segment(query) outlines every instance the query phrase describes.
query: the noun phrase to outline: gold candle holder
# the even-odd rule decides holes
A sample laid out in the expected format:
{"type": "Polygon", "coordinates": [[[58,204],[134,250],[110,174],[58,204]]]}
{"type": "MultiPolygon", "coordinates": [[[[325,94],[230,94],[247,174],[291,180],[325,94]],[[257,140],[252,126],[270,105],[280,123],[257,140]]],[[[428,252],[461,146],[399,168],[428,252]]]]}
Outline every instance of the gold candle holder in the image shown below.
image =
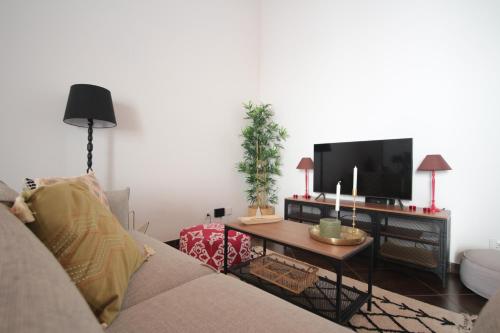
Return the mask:
{"type": "Polygon", "coordinates": [[[352,223],[353,233],[356,226],[356,202],[357,190],[355,189],[354,188],[352,192],[353,200],[353,206],[352,211],[353,209],[352,219],[352,223]]]}

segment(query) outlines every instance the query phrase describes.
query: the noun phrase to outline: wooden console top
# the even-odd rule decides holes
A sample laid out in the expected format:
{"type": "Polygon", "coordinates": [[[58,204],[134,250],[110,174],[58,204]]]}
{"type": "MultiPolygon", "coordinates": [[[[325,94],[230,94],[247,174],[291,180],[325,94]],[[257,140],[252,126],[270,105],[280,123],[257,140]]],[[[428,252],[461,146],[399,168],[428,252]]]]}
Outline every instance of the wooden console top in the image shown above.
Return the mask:
{"type": "MultiPolygon", "coordinates": [[[[399,205],[385,205],[381,204],[367,203],[360,201],[356,201],[356,209],[368,211],[375,211],[387,213],[397,214],[406,215],[404,216],[423,217],[444,220],[448,220],[451,214],[449,210],[443,210],[439,212],[433,213],[424,213],[422,207],[417,207],[415,211],[411,211],[406,205],[402,210],[399,205]]],[[[306,199],[299,196],[299,198],[290,197],[285,199],[292,201],[308,203],[315,204],[319,204],[331,206],[335,206],[335,199],[322,199],[316,200],[312,198],[310,199],[306,199]]],[[[340,206],[343,208],[353,208],[353,202],[349,200],[340,200],[340,206]]]]}

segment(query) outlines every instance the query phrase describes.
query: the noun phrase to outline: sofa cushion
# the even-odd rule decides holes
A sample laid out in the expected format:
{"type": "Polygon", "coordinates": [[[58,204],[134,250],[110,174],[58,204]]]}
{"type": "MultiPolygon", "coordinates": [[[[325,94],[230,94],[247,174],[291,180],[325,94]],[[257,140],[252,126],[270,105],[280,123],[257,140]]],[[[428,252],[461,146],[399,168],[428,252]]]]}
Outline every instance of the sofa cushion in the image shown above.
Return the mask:
{"type": "Polygon", "coordinates": [[[24,192],[19,196],[17,197],[15,201],[10,210],[19,220],[25,223],[31,223],[35,221],[34,215],[32,213],[25,201],[25,198],[26,192],[24,192]]]}
{"type": "Polygon", "coordinates": [[[47,248],[41,243],[25,225],[11,214],[5,205],[0,204],[0,332],[21,332],[25,333],[46,332],[56,333],[71,332],[86,333],[103,332],[87,304],[64,270],[47,248]]]}
{"type": "Polygon", "coordinates": [[[37,178],[33,180],[29,178],[26,178],[25,184],[27,188],[33,190],[38,188],[42,186],[50,185],[61,182],[72,181],[80,181],[86,184],[90,192],[98,198],[101,203],[109,209],[109,204],[107,198],[96,177],[94,172],[92,171],[88,173],[81,176],[73,177],[53,177],[37,178]]]}
{"type": "Polygon", "coordinates": [[[222,274],[212,274],[199,278],[122,311],[111,326],[107,329],[107,333],[147,332],[181,332],[185,333],[212,332],[258,332],[315,333],[336,332],[340,333],[352,331],[302,309],[263,291],[236,279],[222,274]]]}
{"type": "Polygon", "coordinates": [[[6,203],[10,206],[15,200],[18,195],[18,194],[15,190],[11,189],[8,185],[1,181],[0,182],[0,202],[6,203]]]}
{"type": "Polygon", "coordinates": [[[68,181],[42,187],[33,191],[26,200],[35,215],[35,221],[28,226],[56,257],[74,282],[101,323],[110,324],[120,309],[131,276],[140,266],[144,261],[145,257],[131,237],[120,225],[113,215],[88,189],[86,184],[80,181],[68,181]]]}
{"type": "Polygon", "coordinates": [[[500,332],[500,315],[499,317],[500,309],[500,289],[491,298],[483,308],[480,313],[478,318],[475,323],[472,333],[485,333],[500,332]]]}
{"type": "Polygon", "coordinates": [[[125,230],[129,230],[129,205],[130,189],[128,186],[126,189],[120,190],[106,191],[104,192],[109,204],[111,212],[114,214],[118,221],[122,226],[125,230]]]}
{"type": "Polygon", "coordinates": [[[131,235],[141,247],[145,244],[153,248],[156,252],[131,278],[122,308],[123,309],[130,307],[140,302],[155,296],[158,294],[176,287],[184,283],[205,275],[213,273],[213,270],[195,259],[187,255],[182,253],[176,249],[150,237],[136,231],[131,231],[131,235]]]}

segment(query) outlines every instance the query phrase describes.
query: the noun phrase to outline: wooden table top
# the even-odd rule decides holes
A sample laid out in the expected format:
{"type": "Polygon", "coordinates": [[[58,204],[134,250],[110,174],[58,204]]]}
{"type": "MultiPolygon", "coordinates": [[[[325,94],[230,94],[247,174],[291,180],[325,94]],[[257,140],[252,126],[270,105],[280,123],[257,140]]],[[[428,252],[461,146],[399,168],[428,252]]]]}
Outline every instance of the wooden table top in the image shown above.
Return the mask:
{"type": "Polygon", "coordinates": [[[364,243],[352,246],[339,246],[322,243],[311,238],[308,230],[310,225],[284,220],[286,221],[266,224],[246,225],[239,222],[230,223],[228,226],[244,233],[247,232],[264,238],[269,240],[274,241],[333,258],[339,260],[345,260],[367,247],[373,242],[373,238],[368,236],[364,243]]]}

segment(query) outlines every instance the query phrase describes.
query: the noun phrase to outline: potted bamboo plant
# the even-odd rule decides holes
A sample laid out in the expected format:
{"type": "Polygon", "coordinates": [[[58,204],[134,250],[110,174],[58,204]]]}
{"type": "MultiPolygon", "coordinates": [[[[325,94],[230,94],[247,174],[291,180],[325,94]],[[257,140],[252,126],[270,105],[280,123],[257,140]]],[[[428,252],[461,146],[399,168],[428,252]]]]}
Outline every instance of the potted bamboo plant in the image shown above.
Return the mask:
{"type": "Polygon", "coordinates": [[[278,125],[273,119],[274,114],[270,104],[266,104],[254,105],[251,101],[243,105],[246,111],[246,115],[245,119],[249,120],[250,124],[243,128],[241,134],[243,141],[241,145],[244,151],[244,156],[242,161],[238,163],[238,171],[244,174],[246,182],[248,186],[246,193],[249,204],[248,216],[254,216],[259,207],[263,215],[269,215],[274,214],[274,204],[277,204],[277,194],[276,181],[275,177],[280,175],[281,157],[280,153],[283,148],[282,144],[288,136],[286,129],[278,125]]]}

